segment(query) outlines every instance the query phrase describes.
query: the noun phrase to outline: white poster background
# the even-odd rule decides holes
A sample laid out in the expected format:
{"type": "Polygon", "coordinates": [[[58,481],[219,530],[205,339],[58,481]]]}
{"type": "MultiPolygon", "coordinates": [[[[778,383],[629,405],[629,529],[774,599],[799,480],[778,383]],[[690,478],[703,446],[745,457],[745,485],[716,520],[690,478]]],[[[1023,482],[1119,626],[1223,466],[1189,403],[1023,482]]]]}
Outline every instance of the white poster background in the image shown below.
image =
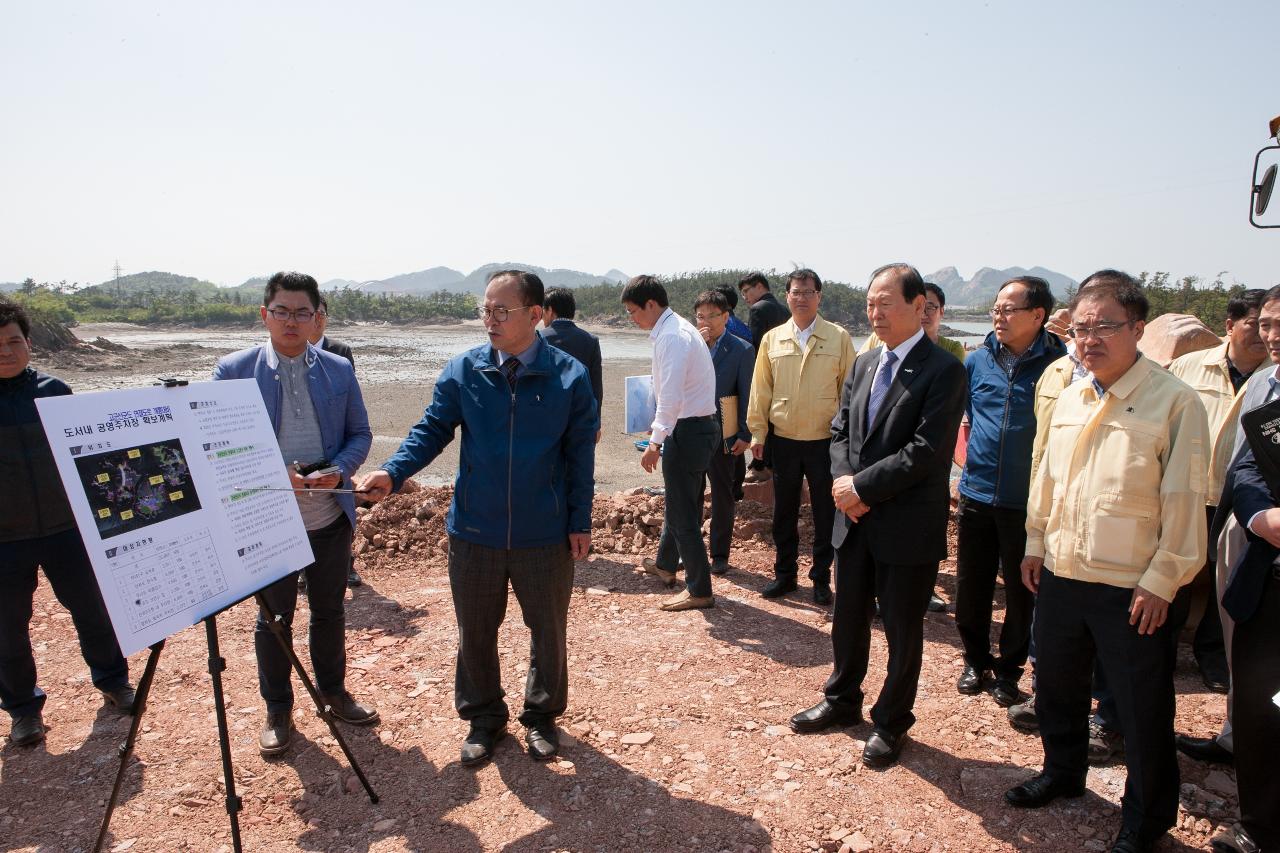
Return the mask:
{"type": "Polygon", "coordinates": [[[252,487],[290,488],[290,481],[256,381],[245,379],[40,398],[37,404],[62,480],[123,653],[133,654],[252,594],[314,560],[293,492],[258,490],[252,487]]]}
{"type": "Polygon", "coordinates": [[[656,412],[656,400],[653,390],[651,375],[624,377],[624,433],[650,433],[656,412]]]}

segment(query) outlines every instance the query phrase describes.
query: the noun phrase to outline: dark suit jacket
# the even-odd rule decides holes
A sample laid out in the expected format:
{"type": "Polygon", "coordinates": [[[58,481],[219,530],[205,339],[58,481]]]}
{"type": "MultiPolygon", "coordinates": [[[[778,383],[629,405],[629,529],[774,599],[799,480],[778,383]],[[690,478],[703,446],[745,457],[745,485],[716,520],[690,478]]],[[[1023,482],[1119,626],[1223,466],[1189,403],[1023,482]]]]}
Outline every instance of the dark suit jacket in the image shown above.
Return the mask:
{"type": "Polygon", "coordinates": [[[603,396],[602,363],[600,343],[598,337],[580,328],[572,320],[558,318],[549,326],[539,330],[546,341],[576,359],[586,367],[598,408],[602,406],[603,396]]]}
{"type": "Polygon", "coordinates": [[[333,339],[326,334],[324,338],[322,349],[346,359],[354,368],[354,357],[350,346],[345,343],[333,339]]]}
{"type": "Polygon", "coordinates": [[[772,292],[767,292],[762,298],[750,306],[748,324],[754,342],[762,342],[764,337],[765,333],[787,321],[791,316],[789,310],[779,302],[772,292]]]}
{"type": "Polygon", "coordinates": [[[1229,508],[1245,531],[1248,543],[1240,561],[1232,568],[1222,599],[1223,607],[1236,623],[1243,623],[1253,616],[1268,583],[1274,582],[1272,566],[1280,550],[1247,529],[1248,522],[1256,513],[1276,507],[1280,502],[1266,483],[1252,451],[1246,444],[1242,449],[1228,475],[1223,499],[1230,490],[1229,508]]]}
{"type": "Polygon", "coordinates": [[[750,442],[750,432],[747,426],[747,408],[755,359],[755,350],[753,346],[726,329],[713,352],[713,362],[716,379],[717,410],[720,398],[734,395],[738,396],[738,423],[737,438],[750,442]]]}
{"type": "MultiPolygon", "coordinates": [[[[840,407],[832,426],[831,458],[833,479],[852,474],[857,495],[872,508],[859,521],[860,533],[868,537],[872,556],[878,562],[893,564],[919,564],[939,562],[947,556],[946,530],[950,504],[949,478],[959,425],[967,403],[968,383],[963,363],[924,337],[908,352],[886,394],[873,424],[865,424],[868,398],[883,346],[858,356],[843,387],[840,407]]],[[[852,525],[848,517],[837,511],[832,542],[839,549],[852,525]]]]}

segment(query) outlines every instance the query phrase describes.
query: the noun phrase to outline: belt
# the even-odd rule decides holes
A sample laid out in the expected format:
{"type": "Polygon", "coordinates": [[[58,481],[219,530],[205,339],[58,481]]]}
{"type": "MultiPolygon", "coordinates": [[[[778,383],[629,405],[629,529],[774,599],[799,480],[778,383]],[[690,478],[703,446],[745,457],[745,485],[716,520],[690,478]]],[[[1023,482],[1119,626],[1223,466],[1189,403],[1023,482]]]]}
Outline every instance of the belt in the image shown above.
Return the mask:
{"type": "Polygon", "coordinates": [[[712,415],[695,416],[691,416],[677,419],[677,423],[688,422],[711,421],[715,421],[716,417],[713,413],[712,415]]]}

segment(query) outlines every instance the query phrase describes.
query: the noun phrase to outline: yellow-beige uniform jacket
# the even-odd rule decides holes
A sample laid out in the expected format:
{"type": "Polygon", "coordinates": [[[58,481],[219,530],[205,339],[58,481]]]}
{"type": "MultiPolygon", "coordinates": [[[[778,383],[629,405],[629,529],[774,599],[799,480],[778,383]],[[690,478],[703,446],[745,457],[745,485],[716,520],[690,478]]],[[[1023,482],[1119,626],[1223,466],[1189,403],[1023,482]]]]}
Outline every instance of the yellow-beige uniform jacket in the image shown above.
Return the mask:
{"type": "Polygon", "coordinates": [[[1212,443],[1208,467],[1207,504],[1217,506],[1232,455],[1239,422],[1241,404],[1247,382],[1236,392],[1231,381],[1227,358],[1227,345],[1224,341],[1220,346],[1184,354],[1173,361],[1169,368],[1172,373],[1195,390],[1206,410],[1212,443]]]}
{"type": "Polygon", "coordinates": [[[806,347],[803,351],[795,337],[795,322],[790,320],[767,332],[760,343],[753,375],[748,410],[748,426],[754,444],[765,444],[769,424],[773,423],[775,436],[800,441],[830,439],[832,421],[839,406],[842,387],[855,358],[852,340],[846,330],[818,316],[806,347]]]}
{"type": "Polygon", "coordinates": [[[1050,420],[1047,447],[1032,483],[1028,502],[1026,555],[1044,558],[1044,567],[1060,577],[1127,588],[1138,586],[1168,601],[1204,564],[1206,553],[1205,489],[1208,430],[1205,409],[1191,388],[1141,354],[1135,363],[1099,400],[1092,380],[1073,383],[1062,390],[1050,420]]]}
{"type": "Polygon", "coordinates": [[[1034,412],[1037,426],[1033,444],[1029,482],[1033,483],[1048,440],[1049,426],[1056,403],[1062,391],[1073,382],[1075,363],[1069,355],[1064,355],[1049,365],[1036,383],[1034,405],[1034,412]]]}

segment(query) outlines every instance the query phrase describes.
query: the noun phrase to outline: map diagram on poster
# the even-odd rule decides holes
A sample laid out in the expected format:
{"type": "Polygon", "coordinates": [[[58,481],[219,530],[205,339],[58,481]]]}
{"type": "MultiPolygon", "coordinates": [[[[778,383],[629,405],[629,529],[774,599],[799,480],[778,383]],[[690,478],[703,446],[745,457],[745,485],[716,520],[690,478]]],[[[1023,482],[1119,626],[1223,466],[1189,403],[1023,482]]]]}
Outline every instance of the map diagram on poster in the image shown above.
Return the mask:
{"type": "Polygon", "coordinates": [[[155,387],[39,399],[36,404],[122,651],[129,655],[241,600],[312,561],[312,553],[282,457],[255,380],[229,380],[173,388],[155,387]]]}

